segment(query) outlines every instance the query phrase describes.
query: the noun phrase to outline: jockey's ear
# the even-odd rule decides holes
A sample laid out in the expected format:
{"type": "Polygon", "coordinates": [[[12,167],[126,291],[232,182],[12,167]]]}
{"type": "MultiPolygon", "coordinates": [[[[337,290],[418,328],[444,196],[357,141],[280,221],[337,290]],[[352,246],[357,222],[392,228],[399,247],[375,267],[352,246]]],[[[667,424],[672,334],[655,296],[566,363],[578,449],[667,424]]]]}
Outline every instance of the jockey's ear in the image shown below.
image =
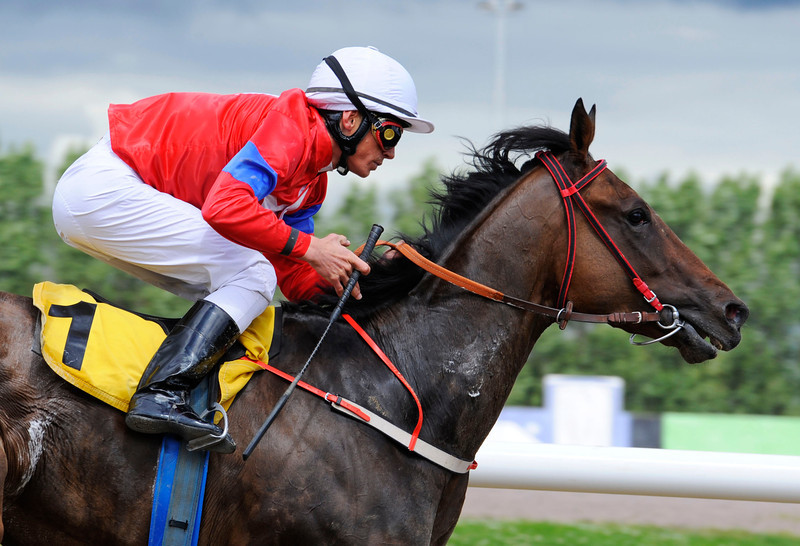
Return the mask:
{"type": "Polygon", "coordinates": [[[343,111],[340,123],[340,127],[343,133],[347,136],[351,136],[360,126],[362,117],[360,113],[356,110],[343,111]]]}

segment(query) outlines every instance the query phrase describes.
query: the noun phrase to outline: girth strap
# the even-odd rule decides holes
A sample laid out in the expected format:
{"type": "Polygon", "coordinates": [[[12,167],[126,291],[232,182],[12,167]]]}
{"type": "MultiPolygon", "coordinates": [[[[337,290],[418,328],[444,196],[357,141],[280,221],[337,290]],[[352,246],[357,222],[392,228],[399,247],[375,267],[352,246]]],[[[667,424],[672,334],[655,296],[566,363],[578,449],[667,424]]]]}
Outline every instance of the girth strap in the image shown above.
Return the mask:
{"type": "MultiPolygon", "coordinates": [[[[209,451],[190,451],[186,449],[186,442],[176,436],[164,435],[158,462],[151,514],[149,545],[196,546],[198,542],[209,460],[209,451]]],[[[210,378],[206,377],[190,394],[190,404],[199,414],[209,406],[210,378]]]]}

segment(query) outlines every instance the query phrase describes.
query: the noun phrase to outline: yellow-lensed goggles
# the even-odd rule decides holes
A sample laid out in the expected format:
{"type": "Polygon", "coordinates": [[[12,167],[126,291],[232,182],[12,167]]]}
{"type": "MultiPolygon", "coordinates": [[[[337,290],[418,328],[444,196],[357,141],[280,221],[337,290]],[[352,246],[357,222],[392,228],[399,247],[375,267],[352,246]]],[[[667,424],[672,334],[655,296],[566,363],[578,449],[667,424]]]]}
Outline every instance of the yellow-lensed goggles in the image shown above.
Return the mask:
{"type": "Polygon", "coordinates": [[[396,146],[402,136],[403,128],[399,123],[387,118],[374,116],[372,126],[373,133],[380,147],[384,152],[396,146]]]}

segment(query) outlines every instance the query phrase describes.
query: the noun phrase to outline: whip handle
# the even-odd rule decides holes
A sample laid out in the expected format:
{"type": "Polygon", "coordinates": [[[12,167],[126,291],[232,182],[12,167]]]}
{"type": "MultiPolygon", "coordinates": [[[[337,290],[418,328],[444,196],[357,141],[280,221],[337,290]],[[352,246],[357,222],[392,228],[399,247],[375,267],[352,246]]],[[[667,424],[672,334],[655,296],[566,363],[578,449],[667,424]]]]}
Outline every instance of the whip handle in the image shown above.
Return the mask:
{"type": "MultiPolygon", "coordinates": [[[[360,271],[354,269],[344,290],[331,316],[330,322],[333,322],[338,319],[346,302],[349,298],[351,293],[361,274],[360,271]]],[[[384,229],[383,227],[377,224],[373,224],[363,249],[359,257],[365,261],[369,258],[378,240],[384,229]]]]}

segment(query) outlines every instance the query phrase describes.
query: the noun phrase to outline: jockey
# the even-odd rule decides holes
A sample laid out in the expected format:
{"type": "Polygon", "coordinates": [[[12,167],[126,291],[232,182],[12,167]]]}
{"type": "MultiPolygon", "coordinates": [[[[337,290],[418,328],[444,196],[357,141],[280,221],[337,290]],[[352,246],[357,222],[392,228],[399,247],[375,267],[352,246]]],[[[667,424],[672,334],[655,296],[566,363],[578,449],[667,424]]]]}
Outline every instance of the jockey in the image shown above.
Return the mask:
{"type": "MultiPolygon", "coordinates": [[[[56,230],[66,243],[158,287],[195,302],[162,343],[147,366],[129,406],[125,424],[143,433],[174,433],[188,440],[211,435],[222,438],[222,429],[201,419],[188,405],[188,395],[238,337],[270,304],[277,285],[289,300],[311,299],[333,289],[340,296],[353,269],[367,275],[370,267],[347,248],[350,243],[342,234],[314,237],[314,217],[326,195],[328,172],[334,169],[366,177],[386,160],[395,158],[395,147],[403,131],[430,133],[434,125],[418,116],[416,88],[410,74],[396,61],[370,46],[339,49],[317,66],[305,91],[293,88],[277,96],[262,94],[219,95],[198,93],[173,93],[151,97],[126,105],[111,105],[108,111],[109,133],[65,171],[54,192],[53,213],[56,230]]],[[[230,454],[236,447],[229,435],[208,449],[230,454]]],[[[361,298],[357,287],[352,296],[361,298]]]]}

